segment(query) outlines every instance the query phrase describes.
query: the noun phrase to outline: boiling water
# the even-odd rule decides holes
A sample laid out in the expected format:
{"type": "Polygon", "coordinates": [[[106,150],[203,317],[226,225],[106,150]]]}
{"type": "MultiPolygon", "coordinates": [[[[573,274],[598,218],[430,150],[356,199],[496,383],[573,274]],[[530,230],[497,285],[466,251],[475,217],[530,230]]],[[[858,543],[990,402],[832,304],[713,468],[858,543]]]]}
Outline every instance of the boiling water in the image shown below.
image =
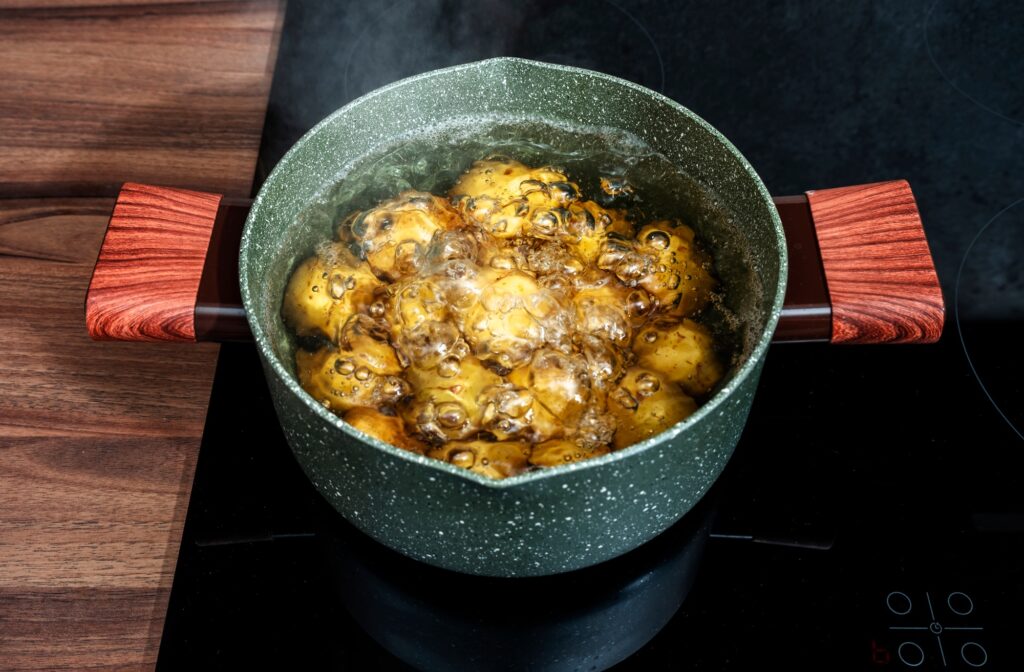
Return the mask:
{"type": "Polygon", "coordinates": [[[420,129],[351,162],[300,216],[296,225],[319,234],[320,241],[334,237],[337,224],[353,211],[365,210],[408,189],[444,194],[473,162],[491,155],[504,155],[531,166],[553,165],[566,173],[586,197],[596,200],[603,206],[627,209],[638,226],[653,220],[678,218],[696,230],[700,244],[713,255],[715,273],[721,281],[720,291],[696,319],[713,330],[721,359],[734,367],[744,359],[757,340],[762,287],[749,262],[743,235],[732,211],[709,190],[636,137],[617,129],[563,125],[535,118],[490,116],[458,118],[442,126],[420,129]],[[628,194],[610,195],[608,186],[628,185],[628,194]]]}

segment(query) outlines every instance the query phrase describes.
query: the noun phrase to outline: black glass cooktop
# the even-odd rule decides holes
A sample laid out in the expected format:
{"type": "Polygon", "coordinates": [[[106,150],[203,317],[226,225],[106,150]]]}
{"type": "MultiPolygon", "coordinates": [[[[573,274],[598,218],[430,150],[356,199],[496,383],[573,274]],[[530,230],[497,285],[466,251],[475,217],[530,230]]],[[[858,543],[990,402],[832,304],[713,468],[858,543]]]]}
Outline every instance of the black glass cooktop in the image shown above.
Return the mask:
{"type": "MultiPolygon", "coordinates": [[[[482,579],[436,570],[386,550],[341,520],[309,485],[282,439],[252,345],[227,345],[222,350],[160,654],[160,669],[277,664],[363,669],[570,670],[750,670],[777,661],[786,669],[974,669],[1022,669],[1024,659],[1015,639],[1024,622],[1024,501],[1018,457],[1024,442],[997,412],[968,366],[955,325],[939,345],[912,347],[775,346],[771,351],[749,423],[728,470],[701,505],[662,536],[626,556],[582,572],[542,579],[482,579]]],[[[993,398],[1020,399],[1023,323],[965,323],[962,334],[993,398]]],[[[1021,408],[1003,408],[1020,427],[1021,408]]]]}
{"type": "Polygon", "coordinates": [[[897,3],[751,3],[572,0],[563,3],[437,0],[344,4],[291,0],[286,18],[260,162],[263,175],[298,137],[329,112],[377,86],[426,70],[498,55],[513,55],[603,70],[663,92],[702,115],[739,146],[774,194],[907,177],[916,194],[947,300],[948,322],[942,342],[933,346],[883,347],[776,346],[771,349],[749,423],[727,471],[699,507],[660,537],[628,555],[582,572],[536,580],[479,579],[435,570],[384,549],[338,518],[309,485],[282,439],[252,345],[222,348],[159,657],[160,670],[278,666],[290,669],[707,670],[1024,669],[1018,636],[1024,625],[1024,496],[1021,484],[1024,418],[1024,316],[1022,143],[1024,8],[1020,3],[919,0],[897,3]]]}

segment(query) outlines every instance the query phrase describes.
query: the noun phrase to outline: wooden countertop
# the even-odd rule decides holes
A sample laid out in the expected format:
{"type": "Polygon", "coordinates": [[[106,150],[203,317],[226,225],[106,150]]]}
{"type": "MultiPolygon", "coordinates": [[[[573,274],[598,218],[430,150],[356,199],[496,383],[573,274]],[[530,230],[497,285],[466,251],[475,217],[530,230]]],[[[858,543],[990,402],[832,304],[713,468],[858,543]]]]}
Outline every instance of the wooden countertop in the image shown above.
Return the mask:
{"type": "Polygon", "coordinates": [[[38,9],[23,1],[0,5],[0,193],[0,449],[0,669],[152,669],[156,659],[217,357],[216,345],[92,343],[84,332],[84,294],[119,183],[133,179],[248,196],[256,159],[283,10],[282,2],[217,3],[64,3],[70,7],[38,9]]]}

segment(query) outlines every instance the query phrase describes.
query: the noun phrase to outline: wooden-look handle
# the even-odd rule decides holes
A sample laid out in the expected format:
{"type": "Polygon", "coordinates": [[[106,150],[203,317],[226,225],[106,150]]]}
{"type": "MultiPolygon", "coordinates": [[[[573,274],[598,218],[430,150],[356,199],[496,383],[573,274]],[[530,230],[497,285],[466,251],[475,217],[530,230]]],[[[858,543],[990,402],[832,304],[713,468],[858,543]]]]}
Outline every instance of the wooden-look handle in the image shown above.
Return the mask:
{"type": "MultiPolygon", "coordinates": [[[[934,342],[941,334],[944,316],[942,295],[911,191],[905,180],[808,192],[774,199],[785,229],[790,262],[790,276],[780,321],[773,338],[777,342],[889,343],[934,342]]],[[[229,202],[212,194],[126,183],[117,202],[87,296],[87,321],[90,335],[95,339],[206,341],[247,340],[250,336],[236,280],[239,244],[249,202],[229,202]]]]}
{"type": "Polygon", "coordinates": [[[944,324],[944,304],[941,290],[913,194],[906,180],[892,181],[806,192],[819,247],[832,313],[831,343],[930,343],[939,340],[944,324]]]}
{"type": "Polygon", "coordinates": [[[126,183],[119,194],[103,241],[86,296],[86,322],[90,336],[97,340],[161,341],[196,341],[195,305],[209,246],[221,199],[221,195],[131,183],[126,183]]]}

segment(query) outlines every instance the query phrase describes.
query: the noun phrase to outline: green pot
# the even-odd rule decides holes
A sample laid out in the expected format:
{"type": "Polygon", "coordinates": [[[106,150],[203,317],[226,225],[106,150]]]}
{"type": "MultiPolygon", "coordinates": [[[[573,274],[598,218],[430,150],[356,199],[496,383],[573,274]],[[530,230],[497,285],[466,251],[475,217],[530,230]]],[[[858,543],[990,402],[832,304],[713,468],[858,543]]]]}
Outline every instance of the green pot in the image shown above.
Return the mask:
{"type": "MultiPolygon", "coordinates": [[[[670,526],[694,506],[722,472],[742,432],[783,300],[788,267],[782,224],[768,192],[745,158],[718,132],[689,110],[657,93],[605,74],[517,59],[500,58],[422,74],[374,91],[332,114],[302,138],[273,171],[259,193],[247,221],[240,256],[241,293],[281,424],[294,454],[314,485],[339,513],[378,542],[423,562],[465,573],[496,576],[533,576],[565,572],[605,561],[641,545],[670,526]],[[701,234],[715,242],[715,254],[732,254],[743,263],[719,265],[721,280],[747,325],[741,356],[713,397],[691,417],[644,442],[602,457],[495,481],[452,465],[400,450],[353,429],[300,389],[294,374],[294,344],[279,316],[284,288],[292,267],[329,233],[317,211],[327,189],[359,159],[425,129],[449,125],[454,118],[485,118],[497,114],[545,120],[564,126],[616,128],[636,136],[687,174],[699,190],[714,195],[731,216],[707,219],[701,234]]],[[[428,188],[416,181],[423,166],[410,157],[408,174],[394,175],[381,196],[401,185],[428,188]]]]}

